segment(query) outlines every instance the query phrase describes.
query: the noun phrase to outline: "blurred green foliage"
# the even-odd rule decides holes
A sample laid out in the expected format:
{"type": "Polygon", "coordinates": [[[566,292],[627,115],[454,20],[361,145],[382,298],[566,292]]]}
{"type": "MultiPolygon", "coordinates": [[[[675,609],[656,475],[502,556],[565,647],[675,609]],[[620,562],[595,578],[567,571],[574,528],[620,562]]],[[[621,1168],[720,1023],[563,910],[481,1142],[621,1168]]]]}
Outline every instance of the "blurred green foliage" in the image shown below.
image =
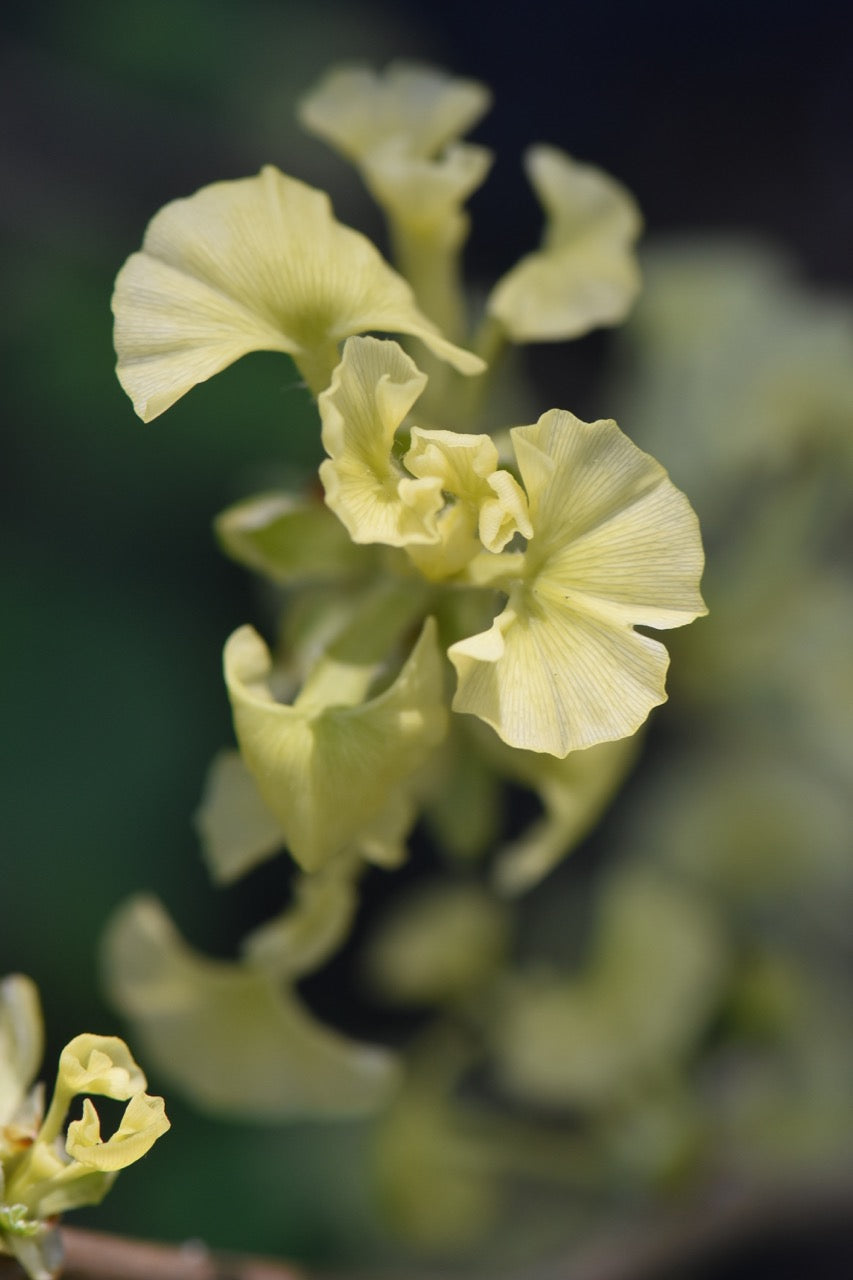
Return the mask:
{"type": "MultiPolygon", "coordinates": [[[[0,263],[5,288],[0,333],[4,354],[2,597],[3,810],[0,971],[29,973],[41,987],[49,1038],[46,1062],[80,1029],[119,1030],[117,1015],[103,1004],[97,972],[97,944],[108,914],[130,891],[158,888],[198,942],[226,951],[235,931],[202,869],[191,821],[211,753],[230,738],[230,719],[220,673],[222,640],[256,608],[248,581],[218,553],[211,527],[214,514],[244,493],[315,467],[320,456],[314,408],[287,359],[252,356],[176,409],[167,426],[141,427],[114,378],[109,301],[116,269],[136,244],[157,201],[192,189],[201,175],[251,171],[273,152],[284,157],[294,130],[289,104],[335,50],[364,53],[385,43],[371,19],[336,4],[325,17],[310,6],[213,3],[196,0],[124,5],[87,1],[36,5],[12,19],[4,55],[6,91],[15,95],[0,263]]],[[[301,1253],[335,1252],[346,1209],[327,1219],[320,1176],[323,1151],[357,1145],[360,1136],[227,1130],[186,1112],[175,1098],[171,1159],[145,1162],[134,1187],[118,1191],[97,1217],[98,1225],[182,1239],[189,1231],[223,1245],[301,1253]],[[269,1162],[293,1169],[287,1196],[270,1195],[269,1162]],[[197,1170],[212,1164],[224,1174],[207,1185],[197,1170]],[[229,1166],[241,1172],[230,1186],[224,1172],[229,1166]]]]}

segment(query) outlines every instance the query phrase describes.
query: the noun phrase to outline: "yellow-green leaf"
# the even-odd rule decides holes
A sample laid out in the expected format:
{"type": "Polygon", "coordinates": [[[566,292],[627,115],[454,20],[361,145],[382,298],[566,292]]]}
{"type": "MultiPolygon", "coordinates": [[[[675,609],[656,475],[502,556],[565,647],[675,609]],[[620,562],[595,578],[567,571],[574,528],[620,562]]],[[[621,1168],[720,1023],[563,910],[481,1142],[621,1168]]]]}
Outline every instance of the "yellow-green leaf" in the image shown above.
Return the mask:
{"type": "Polygon", "coordinates": [[[480,359],[448,342],[416,306],[411,290],[365,237],[336,221],[326,194],[267,166],[256,177],[216,183],[164,207],[148,225],[141,252],[131,255],[117,277],[113,301],[118,378],[145,422],[159,415],[184,394],[252,350],[275,350],[291,355],[316,394],[326,387],[337,359],[337,346],[349,335],[377,329],[419,337],[436,354],[467,374],[482,370],[480,359]]]}
{"type": "MultiPolygon", "coordinates": [[[[358,684],[342,685],[338,699],[334,666],[320,697],[290,706],[275,702],[268,685],[271,663],[268,649],[250,626],[236,631],[226,645],[224,664],[238,742],[245,762],[266,805],[280,823],[293,857],[307,870],[314,871],[335,855],[357,843],[386,812],[389,795],[409,785],[443,735],[446,723],[442,663],[433,621],[429,619],[401,672],[387,689],[364,702],[358,684]]],[[[350,681],[353,673],[341,668],[340,681],[350,681]]]]}
{"type": "Polygon", "coordinates": [[[220,514],[215,521],[215,532],[224,551],[239,563],[281,584],[357,578],[374,566],[374,554],[355,545],[340,522],[324,504],[287,493],[273,492],[252,497],[230,507],[220,514]]]}
{"type": "Polygon", "coordinates": [[[141,897],[130,901],[111,922],[105,942],[104,971],[111,997],[132,1020],[135,1036],[152,1062],[199,1105],[211,1111],[257,1121],[353,1115],[372,1111],[384,1103],[396,1084],[398,1069],[393,1055],[383,1049],[351,1041],[315,1020],[292,989],[282,984],[261,967],[209,959],[187,947],[157,900],[141,897]]]}
{"type": "Polygon", "coordinates": [[[430,157],[470,129],[490,106],[491,95],[485,86],[475,81],[453,77],[440,70],[413,62],[401,60],[392,62],[381,74],[359,64],[338,67],[328,72],[300,104],[299,115],[304,127],[328,141],[351,160],[360,161],[390,140],[400,140],[412,156],[430,157]]]}
{"type": "Polygon", "coordinates": [[[322,441],[329,458],[321,464],[319,472],[328,503],[356,543],[384,543],[391,546],[437,542],[436,517],[443,504],[440,482],[436,478],[412,479],[392,454],[395,434],[425,386],[426,378],[396,343],[367,337],[349,339],[330,387],[318,399],[323,426],[322,441]]]}
{"type": "Polygon", "coordinates": [[[513,429],[511,434],[527,495],[533,535],[523,556],[507,560],[507,605],[488,630],[452,645],[448,653],[459,675],[453,709],[480,716],[510,745],[557,756],[634,733],[654,706],[664,701],[668,656],[662,644],[634,630],[636,623],[666,628],[680,626],[706,611],[698,587],[704,561],[698,524],[686,498],[672,485],[661,465],[635,447],[613,422],[584,423],[565,412],[553,409],[532,426],[513,429]]]}
{"type": "Polygon", "coordinates": [[[578,162],[556,148],[538,145],[527,152],[525,162],[528,175],[546,214],[546,229],[541,249],[527,255],[498,282],[487,301],[488,312],[499,320],[509,337],[516,342],[553,341],[577,337],[598,326],[615,324],[624,319],[640,288],[640,277],[633,246],[641,229],[641,218],[633,198],[618,182],[597,168],[578,162]]]}

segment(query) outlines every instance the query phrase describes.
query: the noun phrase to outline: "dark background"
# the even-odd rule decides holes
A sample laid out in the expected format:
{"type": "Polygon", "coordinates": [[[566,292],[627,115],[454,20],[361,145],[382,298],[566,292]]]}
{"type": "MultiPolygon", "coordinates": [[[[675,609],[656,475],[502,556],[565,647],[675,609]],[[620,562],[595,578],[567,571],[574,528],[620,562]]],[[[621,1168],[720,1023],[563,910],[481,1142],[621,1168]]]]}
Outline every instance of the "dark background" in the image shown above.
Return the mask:
{"type": "MultiPolygon", "coordinates": [[[[231,737],[219,670],[221,642],[257,608],[247,578],[220,558],[209,533],[212,515],[272,472],[314,463],[318,446],[311,413],[282,357],[251,356],[148,427],[138,423],[113,377],[109,306],[112,278],[160,205],[216,179],[245,176],[268,161],[312,182],[332,185],[339,215],[373,233],[380,225],[353,175],[293,123],[293,104],[329,63],[419,56],[490,84],[496,105],[474,136],[499,153],[493,177],[472,203],[476,228],[468,259],[473,275],[492,280],[537,240],[540,225],[535,200],[519,182],[520,153],[530,141],[549,141],[619,176],[638,195],[651,236],[676,229],[730,228],[768,234],[796,252],[810,277],[830,286],[853,285],[853,49],[848,6],[825,3],[615,3],[553,6],[434,2],[430,6],[221,0],[56,0],[7,10],[0,67],[4,408],[0,663],[3,715],[0,910],[0,972],[28,971],[41,985],[50,1035],[49,1058],[76,1031],[117,1028],[99,993],[96,959],[99,932],[113,906],[136,888],[157,891],[194,942],[223,949],[232,935],[241,902],[209,888],[189,821],[211,753],[231,737]]],[[[358,1127],[265,1134],[194,1121],[177,1101],[168,1153],[121,1180],[99,1223],[178,1238],[189,1231],[228,1246],[322,1254],[353,1248],[360,1228],[324,1215],[323,1162],[333,1151],[342,1169],[362,1140],[358,1127]],[[300,1166],[286,1207],[277,1200],[271,1179],[283,1155],[300,1166]],[[200,1160],[219,1162],[223,1179],[197,1179],[200,1160]],[[235,1169],[244,1191],[231,1210],[235,1169]]],[[[363,1190],[343,1175],[342,1199],[356,1210],[363,1190]]]]}

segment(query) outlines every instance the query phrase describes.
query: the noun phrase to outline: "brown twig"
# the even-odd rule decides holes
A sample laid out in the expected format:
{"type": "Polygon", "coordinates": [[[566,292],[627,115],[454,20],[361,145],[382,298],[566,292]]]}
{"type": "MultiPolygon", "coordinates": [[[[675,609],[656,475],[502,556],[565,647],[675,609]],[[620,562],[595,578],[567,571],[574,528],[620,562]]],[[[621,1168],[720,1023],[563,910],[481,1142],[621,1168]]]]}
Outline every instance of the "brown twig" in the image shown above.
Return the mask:
{"type": "MultiPolygon", "coordinates": [[[[629,1225],[616,1225],[597,1240],[590,1240],[560,1260],[528,1269],[514,1280],[647,1280],[680,1275],[700,1261],[711,1261],[730,1251],[761,1240],[850,1222],[853,1217],[853,1181],[845,1177],[831,1181],[812,1181],[787,1186],[720,1189],[660,1215],[629,1225]]],[[[313,1280],[309,1273],[292,1264],[251,1255],[212,1252],[199,1242],[170,1245],[63,1227],[65,1258],[62,1280],[313,1280]]],[[[23,1274],[12,1259],[0,1257],[0,1280],[21,1280],[23,1274]]],[[[429,1273],[412,1270],[411,1280],[429,1280],[429,1273]]]]}
{"type": "MultiPolygon", "coordinates": [[[[180,1245],[169,1245],[73,1228],[62,1228],[65,1261],[61,1280],[308,1280],[306,1273],[288,1263],[256,1256],[211,1252],[202,1243],[190,1242],[180,1245]]],[[[0,1280],[15,1280],[23,1274],[11,1260],[0,1259],[0,1280]]]]}
{"type": "Polygon", "coordinates": [[[721,1186],[701,1198],[693,1197],[685,1204],[636,1223],[613,1227],[603,1238],[591,1242],[563,1260],[530,1271],[525,1280],[667,1280],[690,1273],[698,1264],[709,1265],[752,1245],[790,1240],[800,1233],[811,1235],[825,1228],[850,1223],[853,1213],[853,1182],[848,1179],[838,1181],[817,1180],[771,1187],[721,1186]]]}

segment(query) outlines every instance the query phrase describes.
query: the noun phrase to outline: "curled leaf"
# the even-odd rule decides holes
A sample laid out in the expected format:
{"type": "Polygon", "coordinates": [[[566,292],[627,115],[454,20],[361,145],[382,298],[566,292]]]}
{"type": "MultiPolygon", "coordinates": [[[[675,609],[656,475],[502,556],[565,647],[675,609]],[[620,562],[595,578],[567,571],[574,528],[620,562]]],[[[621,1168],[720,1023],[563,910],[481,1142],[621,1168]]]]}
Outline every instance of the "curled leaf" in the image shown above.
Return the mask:
{"type": "Polygon", "coordinates": [[[267,648],[252,627],[241,627],[228,641],[223,660],[240,751],[265,803],[280,824],[291,853],[305,870],[313,871],[368,833],[386,810],[389,794],[409,783],[442,738],[446,724],[442,664],[433,620],[427,620],[418,640],[397,678],[387,689],[366,701],[349,695],[346,672],[332,669],[323,698],[286,706],[275,701],[269,688],[271,661],[267,648]]]}
{"type": "Polygon", "coordinates": [[[86,1167],[102,1172],[115,1172],[128,1166],[147,1154],[158,1138],[170,1128],[163,1099],[138,1092],[130,1100],[118,1128],[106,1142],[101,1139],[99,1117],[90,1099],[84,1099],[82,1118],[69,1124],[66,1140],[66,1150],[72,1158],[86,1167]]]}
{"type": "Polygon", "coordinates": [[[633,246],[641,228],[641,218],[633,198],[620,184],[601,170],[576,161],[554,147],[538,146],[528,150],[525,160],[528,175],[547,216],[542,248],[526,256],[497,283],[486,306],[514,342],[554,341],[577,337],[600,325],[613,325],[624,319],[638,292],[640,277],[633,246]]]}

